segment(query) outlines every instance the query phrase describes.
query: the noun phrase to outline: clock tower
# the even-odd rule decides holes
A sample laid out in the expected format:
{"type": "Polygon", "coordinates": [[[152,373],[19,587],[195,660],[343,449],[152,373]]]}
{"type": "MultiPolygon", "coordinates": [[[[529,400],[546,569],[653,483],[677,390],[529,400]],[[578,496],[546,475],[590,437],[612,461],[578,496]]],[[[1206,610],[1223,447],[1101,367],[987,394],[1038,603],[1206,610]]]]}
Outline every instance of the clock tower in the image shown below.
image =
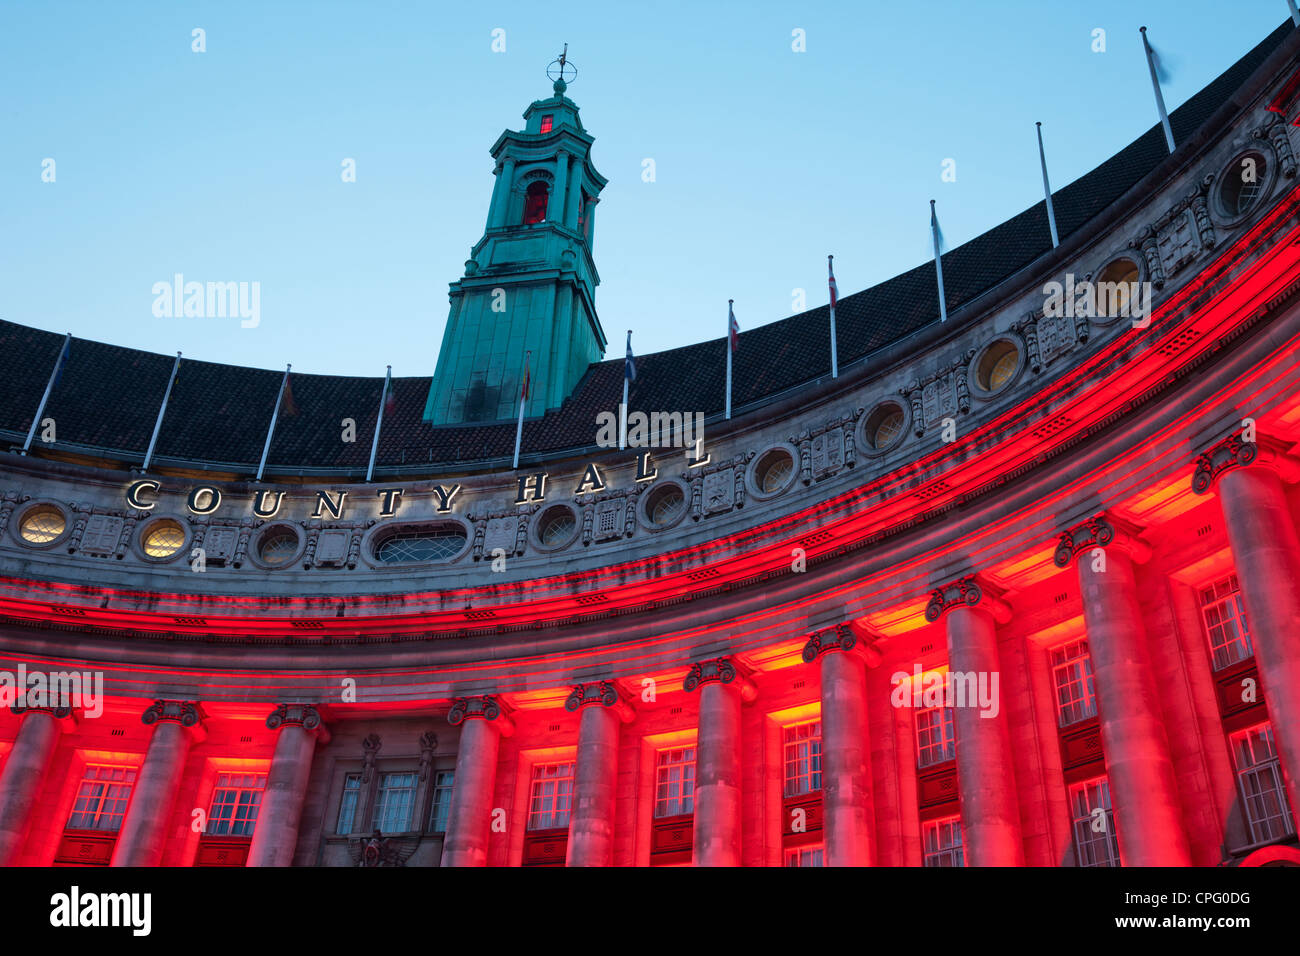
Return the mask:
{"type": "Polygon", "coordinates": [[[595,310],[594,293],[599,280],[592,256],[595,207],[606,180],[593,166],[590,154],[593,138],[582,125],[577,105],[564,94],[576,71],[564,53],[550,67],[554,96],[533,102],[524,113],[524,130],[503,132],[490,151],[495,161],[495,183],[484,233],[472,250],[462,278],[450,285],[450,312],[423,418],[435,426],[514,420],[518,413],[527,354],[529,372],[529,395],[525,415],[532,419],[561,406],[591,364],[603,358],[607,342],[595,310]]]}

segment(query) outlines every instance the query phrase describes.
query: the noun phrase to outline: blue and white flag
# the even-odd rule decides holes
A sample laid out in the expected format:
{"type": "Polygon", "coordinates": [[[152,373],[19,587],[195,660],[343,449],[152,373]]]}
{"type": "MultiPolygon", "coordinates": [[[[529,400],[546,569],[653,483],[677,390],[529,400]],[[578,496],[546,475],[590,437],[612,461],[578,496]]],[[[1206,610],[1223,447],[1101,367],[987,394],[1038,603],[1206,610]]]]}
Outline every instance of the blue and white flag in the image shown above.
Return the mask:
{"type": "Polygon", "coordinates": [[[636,370],[634,357],[631,345],[631,330],[629,330],[627,336],[627,347],[625,361],[625,380],[629,382],[634,381],[636,377],[636,370]]]}

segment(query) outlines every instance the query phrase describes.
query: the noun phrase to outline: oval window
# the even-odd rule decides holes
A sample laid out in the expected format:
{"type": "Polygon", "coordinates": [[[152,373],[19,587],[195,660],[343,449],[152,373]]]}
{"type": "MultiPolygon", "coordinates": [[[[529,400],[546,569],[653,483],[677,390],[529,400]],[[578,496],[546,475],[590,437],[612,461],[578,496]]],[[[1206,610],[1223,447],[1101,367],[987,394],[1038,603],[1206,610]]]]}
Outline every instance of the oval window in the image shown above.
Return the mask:
{"type": "Polygon", "coordinates": [[[35,545],[47,544],[55,540],[63,534],[67,526],[66,519],[60,510],[52,506],[39,506],[29,511],[23,517],[19,528],[20,536],[25,542],[35,545]]]}
{"type": "Polygon", "coordinates": [[[665,527],[671,524],[680,516],[686,500],[681,489],[677,484],[670,482],[652,491],[646,505],[646,514],[651,524],[657,527],[665,527]]]}
{"type": "Polygon", "coordinates": [[[999,340],[986,349],[977,366],[976,381],[980,388],[986,392],[996,392],[1006,385],[1013,376],[1019,364],[1020,354],[1016,346],[1008,340],[999,340]]]}
{"type": "Polygon", "coordinates": [[[422,530],[410,529],[394,533],[384,538],[375,550],[375,559],[384,564],[395,564],[429,562],[447,560],[459,554],[468,540],[465,532],[457,526],[422,530]]]}
{"type": "Polygon", "coordinates": [[[557,547],[567,542],[573,535],[576,529],[576,516],[568,507],[558,506],[547,510],[541,517],[538,527],[538,539],[544,547],[557,547]]]}
{"type": "Polygon", "coordinates": [[[142,543],[142,549],[147,556],[155,558],[165,558],[174,555],[183,547],[185,539],[185,531],[179,523],[170,519],[155,521],[147,530],[142,543]]]}
{"type": "Polygon", "coordinates": [[[779,447],[766,452],[759,461],[754,472],[756,486],[763,494],[771,494],[781,490],[788,484],[794,469],[793,459],[789,452],[779,447]]]}
{"type": "Polygon", "coordinates": [[[262,537],[258,547],[258,556],[263,563],[269,566],[282,566],[290,562],[298,551],[298,537],[293,531],[283,528],[273,530],[262,537]]]}
{"type": "Polygon", "coordinates": [[[1137,291],[1139,272],[1137,264],[1128,259],[1119,259],[1106,266],[1098,276],[1094,289],[1096,300],[1096,315],[1106,318],[1130,315],[1131,304],[1137,291]]]}

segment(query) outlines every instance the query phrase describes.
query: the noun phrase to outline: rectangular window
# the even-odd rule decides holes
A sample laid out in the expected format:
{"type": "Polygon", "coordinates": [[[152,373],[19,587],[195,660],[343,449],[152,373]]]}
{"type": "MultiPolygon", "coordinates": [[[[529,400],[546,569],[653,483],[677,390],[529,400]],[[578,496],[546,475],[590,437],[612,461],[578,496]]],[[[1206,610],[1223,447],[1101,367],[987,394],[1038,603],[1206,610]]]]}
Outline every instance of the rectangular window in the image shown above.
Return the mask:
{"type": "Polygon", "coordinates": [[[923,826],[923,867],[961,867],[965,866],[960,817],[954,816],[926,822],[923,826]]]}
{"type": "Polygon", "coordinates": [[[693,799],[695,776],[695,748],[691,747],[660,750],[657,755],[655,818],[670,817],[693,813],[693,799]]]}
{"type": "Polygon", "coordinates": [[[1218,671],[1254,655],[1236,574],[1232,575],[1200,590],[1202,613],[1211,650],[1214,670],[1218,671]]]}
{"type": "Polygon", "coordinates": [[[543,134],[550,132],[553,128],[553,114],[549,114],[542,117],[539,132],[543,134]]]}
{"type": "Polygon", "coordinates": [[[573,789],[574,763],[538,764],[533,766],[530,804],[527,829],[532,830],[556,829],[568,826],[572,803],[573,789]]]}
{"type": "Polygon", "coordinates": [[[246,774],[220,773],[217,778],[208,819],[207,834],[217,836],[253,836],[266,782],[266,774],[246,774]]]}
{"type": "Polygon", "coordinates": [[[1284,787],[1271,724],[1265,723],[1231,736],[1231,745],[1238,782],[1253,843],[1264,843],[1293,833],[1292,814],[1284,787]]]}
{"type": "Polygon", "coordinates": [[[446,833],[452,792],[454,783],[454,771],[439,771],[435,773],[431,814],[430,831],[437,833],[446,833]]]}
{"type": "Polygon", "coordinates": [[[373,827],[385,834],[408,832],[411,828],[412,812],[414,804],[417,774],[413,773],[384,773],[380,777],[376,798],[373,827]]]}
{"type": "Polygon", "coordinates": [[[1079,867],[1118,867],[1120,863],[1118,844],[1109,790],[1108,777],[1102,776],[1071,787],[1069,796],[1073,822],[1074,839],[1079,867]]]}
{"type": "Polygon", "coordinates": [[[1078,640],[1052,650],[1051,657],[1056,694],[1059,726],[1064,727],[1096,715],[1097,711],[1090,654],[1086,640],[1078,640]]]}
{"type": "Polygon", "coordinates": [[[918,769],[951,760],[955,758],[955,733],[953,724],[952,709],[948,707],[936,707],[917,711],[915,716],[918,760],[918,769]]]}
{"type": "Polygon", "coordinates": [[[821,773],[821,729],[820,720],[783,727],[785,797],[791,797],[818,791],[822,789],[821,773]]]}
{"type": "Polygon", "coordinates": [[[808,846],[785,850],[785,867],[824,867],[824,850],[821,845],[808,846]]]}
{"type": "Polygon", "coordinates": [[[137,771],[133,768],[118,766],[88,765],[85,769],[70,818],[67,825],[71,829],[89,829],[115,832],[119,830],[131,794],[137,771]]]}
{"type": "Polygon", "coordinates": [[[361,774],[347,774],[344,780],[344,786],[336,829],[336,833],[340,835],[347,835],[353,832],[353,826],[360,790],[361,774]]]}

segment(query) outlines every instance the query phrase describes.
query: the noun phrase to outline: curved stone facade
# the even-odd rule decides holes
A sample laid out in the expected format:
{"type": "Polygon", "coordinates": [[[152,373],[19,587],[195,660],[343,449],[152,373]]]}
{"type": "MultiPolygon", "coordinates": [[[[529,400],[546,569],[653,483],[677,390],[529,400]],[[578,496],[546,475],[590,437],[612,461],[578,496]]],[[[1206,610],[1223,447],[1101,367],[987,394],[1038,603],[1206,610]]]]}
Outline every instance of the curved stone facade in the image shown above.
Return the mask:
{"type": "MultiPolygon", "coordinates": [[[[794,388],[753,389],[729,421],[710,407],[702,441],[687,448],[598,448],[594,406],[589,440],[527,453],[516,471],[486,451],[428,465],[388,458],[369,483],[323,433],[299,469],[281,459],[260,482],[239,451],[141,466],[124,431],[0,456],[0,667],[14,674],[75,671],[102,677],[103,699],[22,702],[0,719],[0,861],[208,865],[743,864],[1211,865],[1295,843],[1300,744],[1300,545],[1297,540],[1300,421],[1300,203],[1291,81],[1300,67],[1300,39],[1283,29],[1181,111],[1179,148],[1152,161],[1144,137],[1098,172],[1132,181],[1025,264],[986,262],[988,281],[938,320],[917,325],[794,388]],[[87,811],[77,794],[93,778],[117,786],[122,806],[87,811]],[[1133,309],[1097,307],[1085,289],[1120,278],[1133,309]],[[1231,180],[1245,159],[1260,173],[1247,201],[1231,180]],[[262,793],[255,829],[226,810],[262,793]],[[216,823],[201,832],[170,825],[197,810],[216,823]]],[[[299,393],[377,397],[378,383],[310,382],[299,393]]],[[[776,325],[794,350],[809,326],[798,317],[776,325]]],[[[0,424],[14,438],[32,423],[28,408],[0,424]]],[[[577,421],[585,384],[558,415],[577,421]]]]}

